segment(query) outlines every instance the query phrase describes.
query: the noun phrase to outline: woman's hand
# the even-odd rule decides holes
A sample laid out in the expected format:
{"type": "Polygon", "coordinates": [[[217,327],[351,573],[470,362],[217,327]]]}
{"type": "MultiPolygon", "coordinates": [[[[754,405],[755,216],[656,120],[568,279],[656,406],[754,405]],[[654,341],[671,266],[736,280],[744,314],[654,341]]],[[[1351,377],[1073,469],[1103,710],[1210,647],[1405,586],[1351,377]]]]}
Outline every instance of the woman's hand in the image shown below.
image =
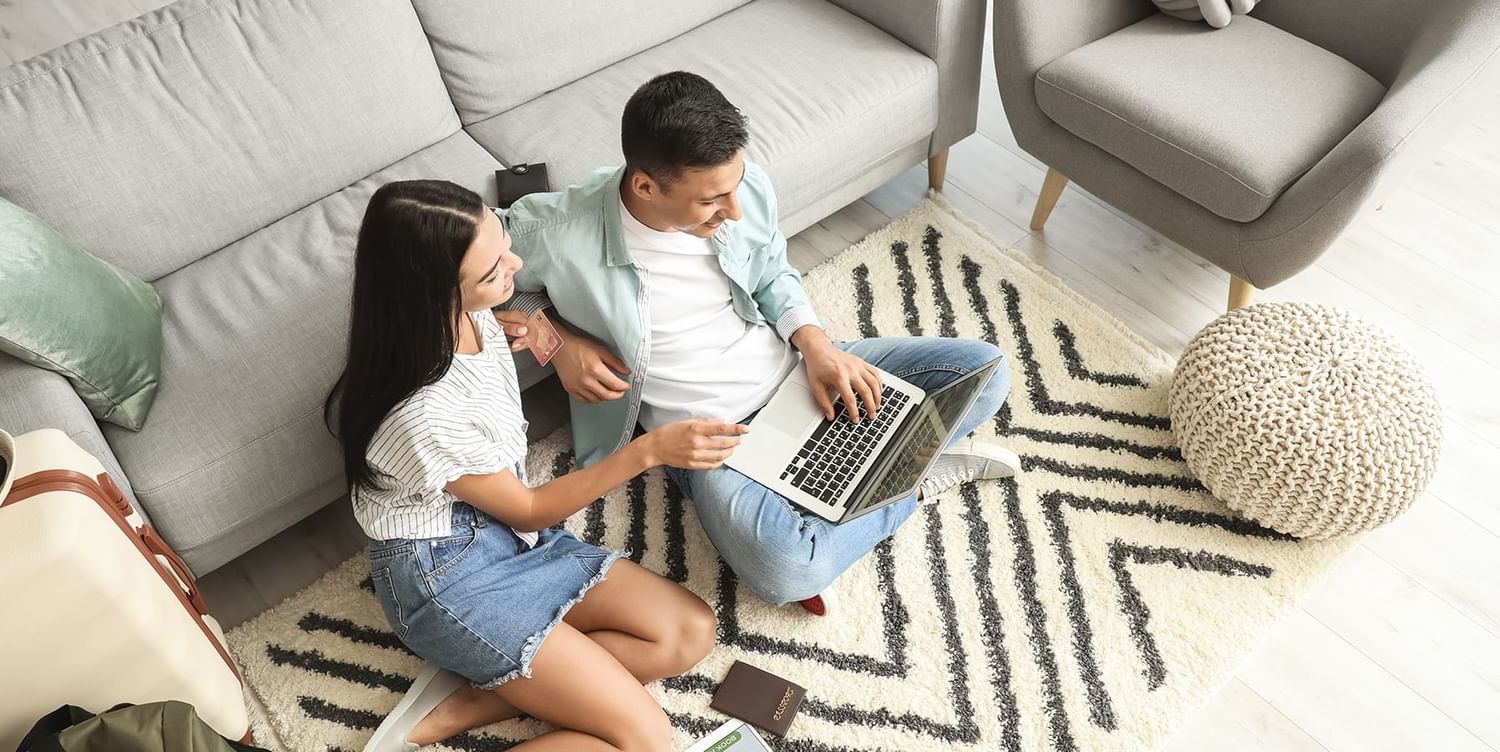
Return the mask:
{"type": "Polygon", "coordinates": [[[700,470],[712,469],[722,464],[742,441],[740,436],[749,432],[749,427],[741,424],[726,423],[715,419],[700,418],[673,422],[646,434],[636,441],[643,441],[650,465],[666,465],[683,469],[700,470]]]}
{"type": "Polygon", "coordinates": [[[513,310],[495,310],[494,314],[510,340],[510,351],[517,352],[529,349],[530,343],[528,337],[529,331],[527,326],[528,318],[526,314],[513,310]]]}

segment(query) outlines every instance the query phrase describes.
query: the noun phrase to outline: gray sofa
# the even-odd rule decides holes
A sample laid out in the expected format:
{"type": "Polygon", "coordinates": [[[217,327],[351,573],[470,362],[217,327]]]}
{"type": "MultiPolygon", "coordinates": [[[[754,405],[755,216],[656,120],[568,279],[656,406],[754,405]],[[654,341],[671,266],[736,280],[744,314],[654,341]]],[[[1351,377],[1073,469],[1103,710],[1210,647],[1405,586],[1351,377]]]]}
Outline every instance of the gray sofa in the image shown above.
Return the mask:
{"type": "MultiPolygon", "coordinates": [[[[508,163],[546,161],[558,187],[599,166],[619,163],[618,114],[630,91],[656,73],[693,69],[716,82],[750,117],[750,157],[765,166],[778,184],[783,230],[790,236],[974,131],[985,6],[984,0],[734,0],[567,3],[467,0],[184,0],[0,71],[0,196],[30,210],[92,252],[153,283],[164,301],[163,385],[143,431],[97,425],[63,378],[0,355],[0,425],[15,434],[41,427],[60,427],[103,460],[144,512],[199,574],[212,570],[343,495],[340,464],[319,410],[342,362],[355,233],[370,193],[389,180],[423,177],[452,179],[495,201],[494,170],[508,163]]],[[[524,357],[523,384],[530,386],[546,375],[524,357]]]]}

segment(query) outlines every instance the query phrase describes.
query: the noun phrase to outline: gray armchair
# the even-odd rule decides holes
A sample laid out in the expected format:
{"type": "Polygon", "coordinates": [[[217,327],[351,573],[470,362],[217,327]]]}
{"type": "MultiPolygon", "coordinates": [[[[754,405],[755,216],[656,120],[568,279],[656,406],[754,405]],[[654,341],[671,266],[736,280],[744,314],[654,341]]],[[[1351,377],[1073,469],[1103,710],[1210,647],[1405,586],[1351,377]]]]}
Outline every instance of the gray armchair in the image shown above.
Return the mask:
{"type": "Polygon", "coordinates": [[[1446,137],[1481,91],[1491,90],[1500,74],[1500,6],[1496,0],[1268,0],[1221,30],[1160,15],[1148,0],[995,0],[993,33],[996,71],[1004,107],[1018,144],[1049,167],[1031,224],[1040,231],[1069,179],[1232,274],[1229,308],[1248,304],[1254,289],[1278,284],[1315,262],[1364,207],[1380,200],[1392,177],[1446,137]]]}

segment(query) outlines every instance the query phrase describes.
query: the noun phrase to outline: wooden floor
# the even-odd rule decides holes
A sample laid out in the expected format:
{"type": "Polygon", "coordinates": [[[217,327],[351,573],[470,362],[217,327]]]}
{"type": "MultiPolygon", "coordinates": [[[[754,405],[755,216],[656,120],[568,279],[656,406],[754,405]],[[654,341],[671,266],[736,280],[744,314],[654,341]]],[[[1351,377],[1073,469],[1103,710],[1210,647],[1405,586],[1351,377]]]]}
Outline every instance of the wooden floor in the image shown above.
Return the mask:
{"type": "MultiPolygon", "coordinates": [[[[1405,517],[1368,537],[1270,638],[1177,737],[1171,751],[1314,750],[1361,752],[1500,750],[1500,495],[1488,471],[1500,468],[1500,213],[1500,95],[1498,91],[1445,148],[1426,161],[1379,211],[1371,211],[1314,267],[1256,299],[1315,301],[1345,306],[1388,330],[1415,353],[1438,388],[1447,414],[1445,457],[1429,492],[1405,517]]],[[[1223,309],[1229,276],[1069,185],[1043,233],[1026,229],[1045,168],[1020,151],[1009,132],[987,62],[979,133],[952,148],[946,197],[1000,240],[1014,245],[1151,341],[1173,354],[1223,309]]],[[[203,587],[217,612],[230,627],[294,592],[358,549],[361,538],[345,507],[335,504],[204,579],[203,587]]],[[[156,0],[0,0],[0,64],[28,56],[160,4],[156,0]]],[[[926,192],[926,171],[916,167],[791,240],[793,262],[805,269],[836,253],[914,205],[926,192]]]]}

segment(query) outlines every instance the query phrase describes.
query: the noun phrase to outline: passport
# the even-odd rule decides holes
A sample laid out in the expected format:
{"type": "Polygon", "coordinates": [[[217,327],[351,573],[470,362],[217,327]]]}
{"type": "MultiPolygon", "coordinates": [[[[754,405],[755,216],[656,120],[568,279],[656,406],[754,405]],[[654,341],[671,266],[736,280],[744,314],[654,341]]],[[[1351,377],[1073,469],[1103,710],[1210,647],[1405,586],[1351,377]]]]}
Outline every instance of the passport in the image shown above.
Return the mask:
{"type": "Polygon", "coordinates": [[[806,693],[803,687],[744,662],[736,661],[713,696],[710,706],[716,710],[749,723],[779,737],[785,736],[802,703],[806,693]]]}

